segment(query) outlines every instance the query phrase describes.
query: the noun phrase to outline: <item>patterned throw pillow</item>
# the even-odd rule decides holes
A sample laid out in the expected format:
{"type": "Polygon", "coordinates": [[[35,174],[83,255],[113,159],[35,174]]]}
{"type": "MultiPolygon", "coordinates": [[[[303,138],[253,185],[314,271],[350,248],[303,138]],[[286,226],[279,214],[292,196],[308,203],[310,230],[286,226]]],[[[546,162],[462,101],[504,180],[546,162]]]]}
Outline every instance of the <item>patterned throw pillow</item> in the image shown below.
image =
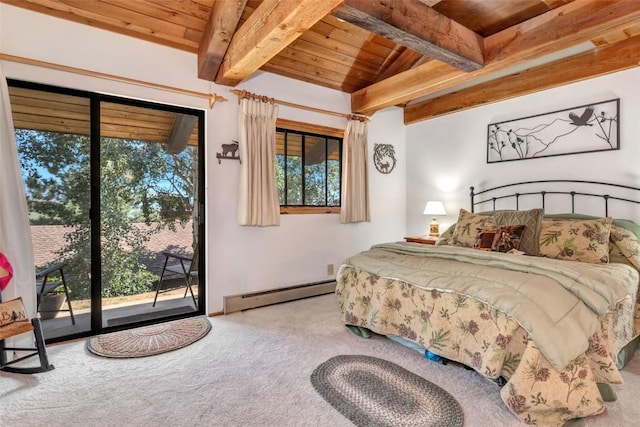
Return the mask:
{"type": "Polygon", "coordinates": [[[447,245],[449,244],[454,232],[456,224],[452,224],[454,225],[449,226],[445,232],[440,235],[435,244],[436,246],[443,245],[447,245]]]}
{"type": "Polygon", "coordinates": [[[545,257],[599,264],[609,262],[609,242],[612,218],[608,217],[593,220],[543,219],[540,235],[540,255],[545,257]]]}
{"type": "Polygon", "coordinates": [[[495,250],[499,252],[508,252],[513,249],[520,250],[521,243],[524,232],[527,226],[519,224],[517,225],[508,225],[500,227],[500,231],[498,240],[495,245],[495,250]]]}
{"type": "Polygon", "coordinates": [[[457,223],[450,241],[451,244],[459,246],[474,247],[479,232],[493,227],[492,216],[478,215],[461,209],[459,215],[457,223]]]}
{"type": "Polygon", "coordinates": [[[525,226],[521,239],[519,250],[524,252],[528,255],[538,256],[539,252],[539,236],[544,210],[540,208],[521,211],[512,210],[506,211],[498,211],[493,217],[493,222],[495,226],[500,226],[512,224],[520,224],[525,226]]]}
{"type": "Polygon", "coordinates": [[[610,251],[610,262],[616,262],[629,263],[637,269],[640,270],[640,239],[632,232],[622,227],[612,224],[611,229],[610,240],[613,251],[613,252],[617,252],[613,258],[611,257],[612,251],[610,251]]]}
{"type": "Polygon", "coordinates": [[[483,230],[478,234],[474,248],[482,250],[502,252],[506,253],[513,249],[518,250],[521,243],[521,237],[525,228],[525,225],[508,225],[498,228],[483,230]]]}
{"type": "Polygon", "coordinates": [[[495,244],[498,240],[500,236],[500,229],[491,228],[480,231],[477,236],[476,241],[473,247],[480,250],[490,251],[494,250],[495,244]]]}
{"type": "Polygon", "coordinates": [[[613,225],[610,239],[609,250],[609,263],[619,263],[628,265],[634,268],[636,268],[634,265],[624,254],[614,238],[613,225]]]}

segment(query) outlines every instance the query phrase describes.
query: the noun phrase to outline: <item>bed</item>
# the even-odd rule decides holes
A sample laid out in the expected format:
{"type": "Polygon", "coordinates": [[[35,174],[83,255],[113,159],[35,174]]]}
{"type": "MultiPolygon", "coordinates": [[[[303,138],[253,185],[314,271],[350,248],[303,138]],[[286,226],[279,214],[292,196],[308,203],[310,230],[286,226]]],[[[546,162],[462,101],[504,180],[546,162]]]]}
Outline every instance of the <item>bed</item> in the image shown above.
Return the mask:
{"type": "Polygon", "coordinates": [[[640,331],[640,305],[637,300],[640,272],[640,226],[631,220],[610,216],[611,206],[638,221],[640,188],[587,181],[544,181],[509,184],[477,192],[471,187],[471,209],[460,209],[457,222],[446,231],[433,246],[402,242],[381,243],[347,259],[338,269],[336,295],[344,323],[364,335],[372,331],[425,350],[427,355],[461,363],[499,384],[501,398],[512,413],[525,424],[562,425],[567,420],[595,415],[605,411],[605,401],[616,397],[610,384],[622,384],[620,370],[635,352],[640,331]],[[589,199],[605,206],[600,215],[576,214],[576,202],[589,199]],[[572,207],[557,214],[550,214],[549,203],[566,195],[572,207]],[[563,191],[528,189],[543,184],[547,186],[560,185],[563,191]],[[521,207],[525,199],[538,201],[540,208],[521,207]],[[515,210],[501,208],[506,201],[515,202],[515,210]],[[592,185],[599,189],[599,194],[582,188],[592,185]],[[610,189],[619,192],[621,196],[612,196],[610,189]],[[571,185],[578,185],[581,190],[571,190],[571,185]],[[511,194],[512,187],[520,191],[511,194]]]}

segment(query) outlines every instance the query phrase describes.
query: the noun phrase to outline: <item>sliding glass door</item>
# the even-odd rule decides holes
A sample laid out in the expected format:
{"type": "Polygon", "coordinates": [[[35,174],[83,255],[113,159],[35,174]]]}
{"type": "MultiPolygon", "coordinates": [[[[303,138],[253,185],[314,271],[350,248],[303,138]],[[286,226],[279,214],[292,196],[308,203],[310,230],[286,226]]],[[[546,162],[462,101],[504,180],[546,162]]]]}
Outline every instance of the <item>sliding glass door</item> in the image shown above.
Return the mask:
{"type": "Polygon", "coordinates": [[[100,152],[101,270],[103,326],[116,326],[197,311],[198,275],[193,270],[193,258],[199,242],[198,228],[193,216],[197,201],[198,143],[199,128],[197,115],[171,112],[139,105],[129,105],[113,102],[100,102],[100,152]],[[121,127],[124,122],[128,124],[126,130],[121,127]]]}
{"type": "Polygon", "coordinates": [[[53,93],[27,87],[17,87],[11,84],[9,91],[17,144],[28,206],[35,265],[37,308],[47,338],[90,332],[91,258],[91,234],[92,226],[90,216],[91,201],[90,180],[91,158],[90,117],[91,107],[89,98],[65,93],[53,93]]]}
{"type": "Polygon", "coordinates": [[[49,342],[202,313],[204,308],[203,272],[197,260],[203,256],[203,186],[199,184],[204,172],[202,160],[204,112],[10,80],[10,94],[18,147],[28,201],[35,258],[39,307],[38,314],[42,318],[45,337],[49,342]],[[52,299],[57,299],[57,305],[49,305],[52,299]]]}

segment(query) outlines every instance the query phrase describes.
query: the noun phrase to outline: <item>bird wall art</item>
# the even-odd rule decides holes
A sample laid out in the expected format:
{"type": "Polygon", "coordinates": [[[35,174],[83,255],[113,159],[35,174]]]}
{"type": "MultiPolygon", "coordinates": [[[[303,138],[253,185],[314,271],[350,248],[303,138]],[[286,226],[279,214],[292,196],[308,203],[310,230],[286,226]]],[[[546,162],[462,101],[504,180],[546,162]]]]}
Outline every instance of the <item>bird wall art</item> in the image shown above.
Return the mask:
{"type": "Polygon", "coordinates": [[[619,149],[619,98],[605,101],[507,121],[489,124],[487,138],[487,163],[536,158],[599,151],[619,149]]]}

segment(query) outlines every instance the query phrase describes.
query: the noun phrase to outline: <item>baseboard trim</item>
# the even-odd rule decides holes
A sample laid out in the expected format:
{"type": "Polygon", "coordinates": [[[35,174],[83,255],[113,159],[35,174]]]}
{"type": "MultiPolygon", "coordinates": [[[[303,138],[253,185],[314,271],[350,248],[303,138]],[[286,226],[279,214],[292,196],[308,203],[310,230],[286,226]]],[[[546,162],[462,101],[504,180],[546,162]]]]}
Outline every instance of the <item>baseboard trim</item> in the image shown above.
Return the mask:
{"type": "Polygon", "coordinates": [[[260,307],[310,297],[331,293],[335,291],[336,284],[336,280],[329,280],[298,285],[289,287],[257,292],[227,296],[224,297],[224,314],[227,314],[248,309],[260,307]]]}

